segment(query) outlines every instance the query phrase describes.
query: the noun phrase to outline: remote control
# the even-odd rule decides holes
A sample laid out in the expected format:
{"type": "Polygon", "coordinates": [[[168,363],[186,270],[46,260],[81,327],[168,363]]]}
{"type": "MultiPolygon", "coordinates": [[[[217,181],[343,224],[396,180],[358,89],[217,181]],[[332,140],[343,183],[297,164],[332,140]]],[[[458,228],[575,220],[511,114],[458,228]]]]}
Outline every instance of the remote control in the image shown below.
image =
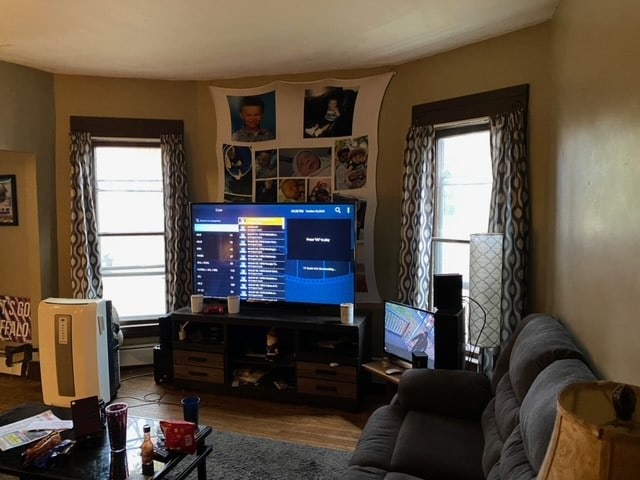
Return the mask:
{"type": "Polygon", "coordinates": [[[160,447],[156,445],[155,447],[154,445],[154,458],[158,459],[162,461],[166,461],[170,456],[170,452],[166,449],[162,447],[160,447]]]}

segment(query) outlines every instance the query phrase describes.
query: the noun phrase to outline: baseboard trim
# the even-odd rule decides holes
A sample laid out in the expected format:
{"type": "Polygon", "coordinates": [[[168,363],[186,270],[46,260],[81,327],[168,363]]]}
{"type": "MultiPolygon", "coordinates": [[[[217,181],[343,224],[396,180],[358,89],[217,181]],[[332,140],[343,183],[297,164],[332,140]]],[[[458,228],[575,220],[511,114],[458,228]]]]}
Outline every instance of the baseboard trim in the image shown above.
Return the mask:
{"type": "Polygon", "coordinates": [[[123,367],[134,366],[153,365],[153,348],[155,344],[148,344],[144,345],[140,345],[124,346],[120,348],[120,366],[123,367]]]}

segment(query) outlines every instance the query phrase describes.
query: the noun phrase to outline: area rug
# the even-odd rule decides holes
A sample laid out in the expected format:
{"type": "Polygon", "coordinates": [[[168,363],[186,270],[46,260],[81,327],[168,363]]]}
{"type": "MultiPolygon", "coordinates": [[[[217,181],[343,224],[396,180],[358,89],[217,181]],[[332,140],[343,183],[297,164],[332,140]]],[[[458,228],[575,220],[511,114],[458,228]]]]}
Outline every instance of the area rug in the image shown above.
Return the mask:
{"type": "MultiPolygon", "coordinates": [[[[230,480],[246,480],[250,479],[271,480],[330,480],[340,478],[347,468],[351,452],[310,446],[214,430],[206,442],[214,447],[207,460],[207,478],[230,480]]],[[[197,480],[197,472],[193,472],[187,480],[197,480]]]]}

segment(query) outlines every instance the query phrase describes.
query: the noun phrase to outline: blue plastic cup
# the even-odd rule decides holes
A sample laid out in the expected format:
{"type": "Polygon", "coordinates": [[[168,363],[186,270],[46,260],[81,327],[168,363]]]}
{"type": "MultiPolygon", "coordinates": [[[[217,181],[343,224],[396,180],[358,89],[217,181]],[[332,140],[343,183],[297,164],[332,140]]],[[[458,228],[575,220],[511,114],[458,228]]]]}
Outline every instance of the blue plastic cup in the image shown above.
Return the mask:
{"type": "Polygon", "coordinates": [[[194,396],[189,397],[184,397],[181,401],[183,408],[183,417],[185,421],[193,422],[198,425],[200,397],[194,396]]]}

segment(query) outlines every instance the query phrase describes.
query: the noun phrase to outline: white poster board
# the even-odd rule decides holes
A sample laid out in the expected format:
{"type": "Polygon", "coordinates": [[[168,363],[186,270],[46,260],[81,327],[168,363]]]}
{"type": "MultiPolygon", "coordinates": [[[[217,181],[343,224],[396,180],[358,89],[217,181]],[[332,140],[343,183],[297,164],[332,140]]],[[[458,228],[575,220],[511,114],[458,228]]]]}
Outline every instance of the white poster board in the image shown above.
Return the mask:
{"type": "Polygon", "coordinates": [[[325,79],[312,82],[290,82],[278,81],[267,85],[244,89],[210,87],[215,107],[218,133],[216,147],[220,180],[218,201],[237,202],[324,202],[352,200],[357,203],[358,223],[356,256],[357,268],[357,301],[363,303],[380,302],[374,271],[373,240],[376,205],[376,167],[378,151],[378,120],[382,99],[392,75],[387,74],[355,79],[325,79]]]}

